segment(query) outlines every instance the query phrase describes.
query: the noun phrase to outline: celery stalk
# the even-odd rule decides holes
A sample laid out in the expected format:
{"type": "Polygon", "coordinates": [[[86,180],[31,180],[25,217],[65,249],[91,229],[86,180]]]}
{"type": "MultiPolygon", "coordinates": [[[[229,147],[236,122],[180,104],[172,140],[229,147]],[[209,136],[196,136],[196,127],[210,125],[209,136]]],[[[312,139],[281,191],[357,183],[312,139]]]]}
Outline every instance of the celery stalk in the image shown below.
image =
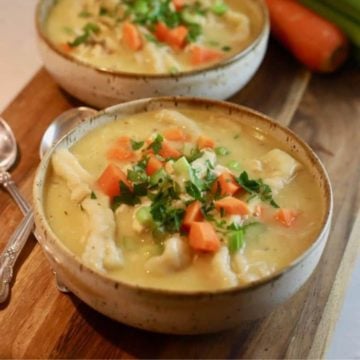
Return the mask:
{"type": "Polygon", "coordinates": [[[351,18],[360,25],[360,1],[358,0],[340,0],[342,1],[336,0],[318,0],[321,2],[325,5],[329,7],[334,9],[336,11],[342,13],[350,18],[351,18]]]}
{"type": "Polygon", "coordinates": [[[334,23],[340,27],[347,35],[351,41],[356,47],[360,48],[360,24],[356,21],[352,21],[352,19],[345,15],[337,11],[333,8],[324,4],[319,0],[300,0],[303,4],[330,21],[334,23]]]}

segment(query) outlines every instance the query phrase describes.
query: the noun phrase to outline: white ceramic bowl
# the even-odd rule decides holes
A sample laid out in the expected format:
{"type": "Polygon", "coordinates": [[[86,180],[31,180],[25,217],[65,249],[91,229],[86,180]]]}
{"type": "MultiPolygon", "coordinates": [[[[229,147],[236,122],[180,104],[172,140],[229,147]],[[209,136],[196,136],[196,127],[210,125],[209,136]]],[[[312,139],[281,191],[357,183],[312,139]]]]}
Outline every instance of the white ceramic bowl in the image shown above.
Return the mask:
{"type": "Polygon", "coordinates": [[[186,96],[202,96],[217,99],[226,99],[245,86],[255,73],[263,60],[267,47],[270,27],[267,9],[263,0],[253,0],[263,18],[263,22],[261,31],[254,41],[246,48],[236,55],[212,66],[204,69],[180,73],[175,75],[169,74],[134,74],[123,72],[114,72],[105,70],[89,65],[59,51],[49,40],[44,33],[43,28],[48,14],[56,0],[40,0],[38,6],[36,14],[37,35],[40,53],[46,68],[59,84],[63,88],[75,97],[95,107],[102,108],[125,101],[157,96],[179,95],[186,96]]]}
{"type": "Polygon", "coordinates": [[[247,108],[223,102],[202,99],[184,98],[157,98],[134,101],[111,107],[79,125],[59,142],[42,160],[34,180],[33,195],[36,227],[40,236],[39,240],[53,268],[62,281],[72,292],[89,305],[100,312],[114,319],[132,326],[158,332],[181,334],[192,334],[218,331],[238,325],[242,322],[256,319],[264,316],[295,293],[311,275],[319,261],[329,234],[332,212],[332,193],[328,177],[324,168],[317,157],[307,145],[288,129],[282,127],[265,116],[247,108]],[[91,130],[114,120],[115,116],[124,117],[140,112],[163,108],[180,108],[189,106],[211,110],[219,110],[227,116],[235,119],[241,123],[256,127],[278,140],[280,144],[309,168],[315,183],[319,185],[325,201],[326,213],[319,234],[307,251],[285,269],[245,287],[237,287],[226,290],[190,292],[169,291],[143,288],[116,281],[85,266],[77,256],[70,252],[56,236],[47,221],[43,205],[44,186],[51,157],[55,149],[70,147],[91,130]]]}

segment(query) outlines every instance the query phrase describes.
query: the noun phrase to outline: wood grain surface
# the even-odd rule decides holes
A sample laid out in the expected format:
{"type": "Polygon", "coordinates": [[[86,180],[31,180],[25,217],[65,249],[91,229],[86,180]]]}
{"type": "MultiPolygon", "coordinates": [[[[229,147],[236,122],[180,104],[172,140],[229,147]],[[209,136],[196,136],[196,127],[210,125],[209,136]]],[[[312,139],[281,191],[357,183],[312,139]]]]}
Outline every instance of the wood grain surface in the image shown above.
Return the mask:
{"type": "MultiPolygon", "coordinates": [[[[265,61],[258,73],[248,86],[230,100],[249,106],[277,118],[281,123],[288,125],[308,142],[321,158],[327,168],[333,185],[335,205],[332,231],[321,262],[309,281],[293,298],[265,318],[247,326],[218,334],[202,336],[174,336],[155,334],[131,328],[108,319],[90,308],[72,295],[62,294],[56,289],[52,272],[40,247],[32,236],[29,240],[18,263],[10,300],[6,304],[0,305],[0,358],[318,358],[323,356],[337,319],[346,287],[360,244],[360,159],[359,155],[360,133],[360,73],[350,66],[335,75],[325,76],[312,76],[294,63],[292,59],[273,43],[265,61]]],[[[41,70],[5,111],[3,115],[15,132],[21,156],[12,172],[14,179],[26,197],[30,200],[33,174],[39,162],[38,147],[42,134],[53,118],[68,108],[79,104],[61,91],[45,70],[41,70]]],[[[0,190],[0,251],[21,218],[21,214],[7,193],[0,190]]]]}

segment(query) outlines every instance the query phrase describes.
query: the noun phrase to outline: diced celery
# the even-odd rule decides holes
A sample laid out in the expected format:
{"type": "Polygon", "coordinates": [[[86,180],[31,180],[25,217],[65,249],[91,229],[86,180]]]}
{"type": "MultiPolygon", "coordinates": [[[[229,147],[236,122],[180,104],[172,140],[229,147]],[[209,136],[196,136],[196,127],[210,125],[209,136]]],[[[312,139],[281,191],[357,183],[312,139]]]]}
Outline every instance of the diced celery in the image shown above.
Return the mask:
{"type": "Polygon", "coordinates": [[[162,168],[156,172],[156,173],[151,176],[150,177],[150,184],[152,185],[156,185],[161,182],[162,182],[166,179],[167,175],[166,171],[162,168]]]}
{"type": "Polygon", "coordinates": [[[174,161],[173,167],[175,171],[178,175],[180,175],[186,180],[191,180],[192,176],[191,166],[190,165],[186,158],[184,156],[180,158],[175,162],[174,161]]]}
{"type": "Polygon", "coordinates": [[[245,233],[243,229],[239,229],[232,232],[230,234],[228,238],[228,246],[230,253],[234,253],[241,249],[245,244],[245,237],[244,239],[245,233]]]}
{"type": "Polygon", "coordinates": [[[136,218],[139,222],[141,224],[145,226],[147,226],[151,225],[153,220],[152,217],[150,209],[151,208],[147,206],[145,207],[146,206],[139,208],[136,213],[136,218]]]}

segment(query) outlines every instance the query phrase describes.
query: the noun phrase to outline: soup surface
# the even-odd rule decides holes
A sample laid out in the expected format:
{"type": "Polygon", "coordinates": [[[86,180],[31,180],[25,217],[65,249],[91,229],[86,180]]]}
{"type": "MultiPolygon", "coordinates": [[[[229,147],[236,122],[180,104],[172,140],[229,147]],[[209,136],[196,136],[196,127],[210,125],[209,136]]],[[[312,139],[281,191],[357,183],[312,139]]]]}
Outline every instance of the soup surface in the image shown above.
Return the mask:
{"type": "Polygon", "coordinates": [[[252,0],[154,0],[150,1],[144,0],[123,1],[115,0],[58,0],[51,10],[45,25],[45,32],[52,43],[61,51],[70,55],[79,60],[103,69],[133,73],[176,73],[205,67],[232,56],[245,48],[259,35],[264,20],[258,5],[252,0]]]}
{"type": "Polygon", "coordinates": [[[87,265],[115,279],[147,287],[183,290],[187,291],[217,289],[247,284],[267,276],[287,266],[310,246],[318,233],[324,217],[324,206],[319,188],[306,168],[270,137],[216,111],[186,109],[178,111],[165,109],[142,113],[100,127],[89,133],[68,150],[59,150],[53,155],[45,189],[45,210],[50,225],[61,241],[87,265]]]}

